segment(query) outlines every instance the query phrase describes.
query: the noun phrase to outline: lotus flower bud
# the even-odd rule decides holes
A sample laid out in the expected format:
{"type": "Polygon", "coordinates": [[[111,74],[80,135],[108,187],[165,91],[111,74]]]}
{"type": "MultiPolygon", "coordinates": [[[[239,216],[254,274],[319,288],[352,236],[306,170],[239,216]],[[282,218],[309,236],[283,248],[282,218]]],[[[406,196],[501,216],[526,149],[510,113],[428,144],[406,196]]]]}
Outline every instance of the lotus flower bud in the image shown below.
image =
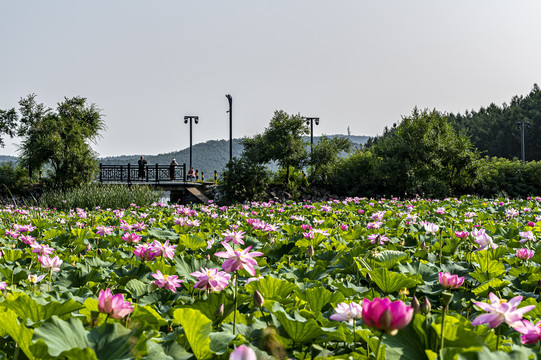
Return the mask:
{"type": "Polygon", "coordinates": [[[86,249],[87,253],[88,252],[92,249],[91,248],[90,244],[87,244],[86,249]]]}
{"type": "Polygon", "coordinates": [[[225,307],[224,303],[223,303],[219,305],[215,312],[215,316],[220,319],[223,317],[224,313],[225,307]]]}
{"type": "Polygon", "coordinates": [[[307,249],[306,252],[308,257],[311,258],[314,254],[314,249],[312,244],[310,244],[307,249]]]}
{"type": "Polygon", "coordinates": [[[99,249],[97,251],[98,255],[102,255],[102,249],[97,248],[99,249]]]}
{"type": "Polygon", "coordinates": [[[414,313],[417,314],[420,312],[421,307],[419,302],[415,295],[414,295],[411,302],[411,306],[414,310],[414,313]]]}
{"type": "Polygon", "coordinates": [[[421,249],[425,249],[426,248],[426,244],[424,240],[421,244],[421,249]]]}
{"type": "Polygon", "coordinates": [[[255,290],[253,298],[254,302],[258,307],[262,307],[264,303],[264,299],[260,292],[256,290],[255,290]]]}
{"type": "Polygon", "coordinates": [[[427,315],[430,313],[431,309],[431,304],[428,298],[426,296],[424,300],[424,301],[420,308],[423,315],[427,315]]]}

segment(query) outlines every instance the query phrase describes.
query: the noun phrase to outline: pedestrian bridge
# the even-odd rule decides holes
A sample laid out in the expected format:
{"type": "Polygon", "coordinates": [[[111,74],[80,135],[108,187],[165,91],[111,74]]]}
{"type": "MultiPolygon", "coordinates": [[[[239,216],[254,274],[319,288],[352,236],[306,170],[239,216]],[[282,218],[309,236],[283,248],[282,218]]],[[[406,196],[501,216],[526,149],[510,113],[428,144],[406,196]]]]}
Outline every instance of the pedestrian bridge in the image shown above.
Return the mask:
{"type": "Polygon", "coordinates": [[[204,182],[204,172],[201,173],[201,181],[199,181],[199,172],[197,171],[194,179],[187,179],[186,164],[181,164],[172,168],[168,165],[153,164],[151,165],[145,165],[143,178],[139,177],[138,166],[129,164],[123,165],[107,165],[99,163],[99,183],[120,184],[132,186],[143,185],[150,185],[170,192],[170,198],[171,202],[191,203],[195,202],[202,203],[208,203],[208,198],[199,190],[206,185],[216,184],[217,180],[217,172],[214,173],[214,182],[204,182]]]}

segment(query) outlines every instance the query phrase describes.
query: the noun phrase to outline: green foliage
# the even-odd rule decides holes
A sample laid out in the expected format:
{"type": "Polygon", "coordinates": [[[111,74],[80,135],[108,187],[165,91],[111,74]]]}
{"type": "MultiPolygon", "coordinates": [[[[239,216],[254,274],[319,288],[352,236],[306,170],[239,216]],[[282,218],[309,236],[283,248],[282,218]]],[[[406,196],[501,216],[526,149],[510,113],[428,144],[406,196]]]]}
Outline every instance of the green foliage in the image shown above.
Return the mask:
{"type": "Polygon", "coordinates": [[[20,163],[15,164],[10,162],[5,162],[7,163],[0,164],[0,184],[2,184],[0,188],[0,194],[20,194],[25,192],[31,182],[29,175],[28,169],[24,168],[20,163]]]}
{"type": "Polygon", "coordinates": [[[4,110],[0,110],[0,147],[4,147],[5,145],[2,135],[4,134],[11,137],[15,136],[18,118],[16,111],[14,109],[4,110]]]}
{"type": "Polygon", "coordinates": [[[140,206],[147,206],[160,200],[163,196],[163,192],[151,188],[147,186],[133,186],[129,187],[121,185],[108,185],[92,183],[65,190],[47,190],[40,199],[40,204],[45,207],[55,208],[65,210],[80,208],[92,209],[98,206],[105,208],[129,208],[130,204],[134,203],[140,206]]]}
{"type": "Polygon", "coordinates": [[[537,140],[541,135],[541,89],[535,83],[528,96],[514,96],[509,104],[504,103],[501,107],[492,103],[487,108],[483,107],[477,111],[467,112],[463,115],[459,114],[449,116],[449,121],[458,129],[465,132],[471,139],[473,145],[482,153],[491,157],[501,157],[509,159],[521,156],[521,131],[517,126],[517,122],[527,121],[531,124],[525,132],[526,160],[541,160],[541,144],[537,140]]]}
{"type": "Polygon", "coordinates": [[[252,138],[245,139],[243,143],[244,147],[244,156],[253,162],[263,164],[274,161],[283,169],[285,169],[285,183],[289,182],[290,167],[299,170],[303,167],[307,160],[308,154],[305,141],[303,139],[303,135],[308,133],[308,128],[305,123],[305,119],[299,115],[289,115],[283,111],[275,111],[274,115],[263,134],[258,134],[252,138]]]}
{"type": "Polygon", "coordinates": [[[485,157],[475,162],[477,177],[473,185],[472,193],[478,194],[484,196],[491,196],[503,194],[512,197],[517,197],[529,195],[537,195],[541,186],[541,161],[532,161],[524,163],[516,159],[512,160],[501,158],[493,158],[485,157]]]}
{"type": "Polygon", "coordinates": [[[330,138],[324,135],[314,144],[312,153],[308,162],[311,168],[310,175],[310,182],[316,184],[321,184],[326,182],[326,180],[333,171],[337,164],[340,158],[340,155],[344,152],[349,152],[353,144],[348,138],[340,137],[336,137],[330,138]]]}
{"type": "Polygon", "coordinates": [[[259,200],[263,198],[265,188],[268,181],[268,175],[264,166],[249,160],[247,157],[242,156],[241,158],[235,158],[227,164],[222,176],[222,180],[220,184],[220,190],[224,197],[219,201],[226,203],[241,202],[249,200],[259,200]]]}
{"type": "Polygon", "coordinates": [[[371,195],[375,193],[399,196],[416,194],[434,197],[441,197],[465,191],[472,183],[475,169],[473,163],[477,156],[466,136],[458,134],[443,115],[435,111],[419,110],[415,108],[409,117],[404,117],[401,123],[390,129],[386,129],[383,135],[369,142],[367,148],[356,154],[351,158],[338,162],[332,184],[339,192],[354,195],[371,195]],[[361,184],[352,186],[357,191],[364,190],[369,193],[354,193],[346,186],[357,180],[361,184]],[[352,180],[345,180],[350,173],[352,180]]]}
{"type": "Polygon", "coordinates": [[[328,185],[332,191],[338,194],[356,196],[361,195],[371,197],[383,193],[383,189],[379,180],[378,167],[381,161],[373,152],[368,149],[355,152],[349,156],[339,160],[333,170],[329,175],[328,180],[328,185]]]}
{"type": "Polygon", "coordinates": [[[90,181],[97,172],[97,166],[96,155],[88,143],[96,140],[105,126],[99,110],[94,104],[87,105],[86,99],[81,97],[65,98],[63,102],[59,103],[54,111],[36,102],[36,95],[32,94],[20,100],[19,104],[20,120],[14,113],[14,109],[3,111],[0,117],[4,119],[11,117],[10,126],[14,126],[16,120],[19,120],[15,133],[23,139],[20,149],[20,160],[22,164],[36,170],[46,168],[50,176],[50,183],[57,187],[66,188],[90,181]]]}

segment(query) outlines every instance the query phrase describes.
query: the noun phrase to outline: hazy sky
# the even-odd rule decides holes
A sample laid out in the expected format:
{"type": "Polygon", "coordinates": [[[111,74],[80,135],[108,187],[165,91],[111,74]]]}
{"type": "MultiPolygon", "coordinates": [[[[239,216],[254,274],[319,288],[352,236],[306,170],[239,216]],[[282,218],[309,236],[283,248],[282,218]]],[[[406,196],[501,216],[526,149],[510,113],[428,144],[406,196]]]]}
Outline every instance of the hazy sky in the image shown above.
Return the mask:
{"type": "MultiPolygon", "coordinates": [[[[183,115],[199,115],[200,123],[194,126],[194,143],[230,137],[226,93],[233,95],[233,137],[240,137],[263,132],[275,110],[320,117],[321,122],[314,130],[315,135],[346,133],[348,125],[354,135],[376,135],[417,106],[451,112],[462,112],[495,103],[501,105],[515,95],[526,95],[535,83],[541,84],[541,1],[480,0],[436,1],[289,0],[111,1],[0,0],[0,109],[16,107],[19,99],[33,92],[46,106],[53,107],[65,97],[83,96],[103,110],[107,129],[94,148],[102,156],[128,154],[157,154],[189,147],[189,128],[183,122],[183,115]]],[[[16,155],[18,141],[9,139],[0,154],[16,155]]]]}

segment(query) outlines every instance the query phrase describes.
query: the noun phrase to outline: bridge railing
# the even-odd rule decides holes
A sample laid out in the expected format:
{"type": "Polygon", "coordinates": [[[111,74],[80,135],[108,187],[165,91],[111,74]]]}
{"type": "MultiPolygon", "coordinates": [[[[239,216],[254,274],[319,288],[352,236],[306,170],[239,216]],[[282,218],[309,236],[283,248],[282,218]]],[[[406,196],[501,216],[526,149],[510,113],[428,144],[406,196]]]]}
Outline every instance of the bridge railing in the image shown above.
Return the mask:
{"type": "Polygon", "coordinates": [[[161,165],[157,164],[151,165],[145,165],[143,177],[139,177],[139,169],[138,165],[133,165],[129,164],[123,165],[105,165],[100,163],[99,180],[101,182],[125,182],[129,183],[134,182],[152,182],[154,183],[176,181],[186,182],[186,164],[181,164],[175,167],[173,172],[169,165],[161,165]]]}

